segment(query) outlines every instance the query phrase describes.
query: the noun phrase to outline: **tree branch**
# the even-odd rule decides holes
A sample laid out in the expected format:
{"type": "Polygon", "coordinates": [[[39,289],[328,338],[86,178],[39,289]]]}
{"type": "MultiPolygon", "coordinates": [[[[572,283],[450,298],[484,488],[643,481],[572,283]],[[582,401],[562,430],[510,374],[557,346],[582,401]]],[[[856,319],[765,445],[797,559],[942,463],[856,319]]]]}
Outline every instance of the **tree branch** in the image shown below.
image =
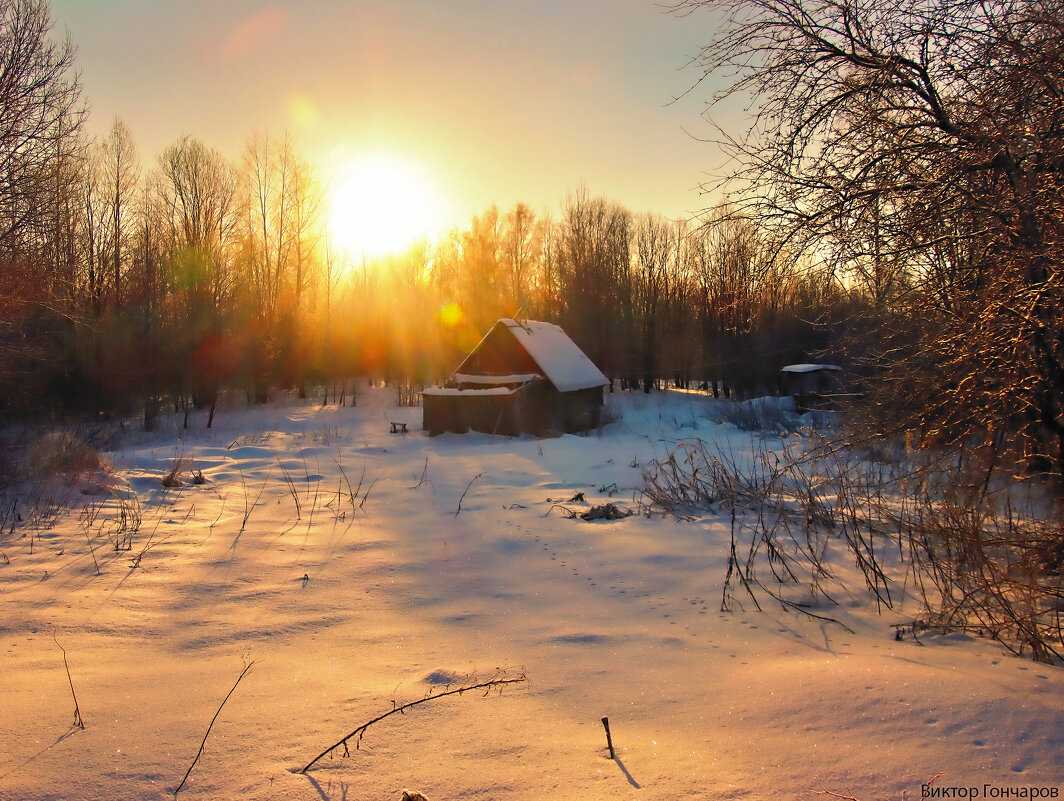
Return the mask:
{"type": "Polygon", "coordinates": [[[461,695],[467,692],[478,690],[485,690],[485,696],[493,689],[506,685],[528,682],[524,672],[513,678],[505,678],[505,671],[500,671],[490,680],[466,685],[434,695],[429,695],[423,698],[398,706],[393,705],[393,709],[362,724],[335,743],[325,749],[301,769],[300,773],[305,774],[321,759],[343,745],[345,758],[349,756],[348,741],[356,737],[356,750],[358,749],[363,735],[369,727],[395,714],[403,714],[407,710],[425,703],[454,695],[461,695]]]}

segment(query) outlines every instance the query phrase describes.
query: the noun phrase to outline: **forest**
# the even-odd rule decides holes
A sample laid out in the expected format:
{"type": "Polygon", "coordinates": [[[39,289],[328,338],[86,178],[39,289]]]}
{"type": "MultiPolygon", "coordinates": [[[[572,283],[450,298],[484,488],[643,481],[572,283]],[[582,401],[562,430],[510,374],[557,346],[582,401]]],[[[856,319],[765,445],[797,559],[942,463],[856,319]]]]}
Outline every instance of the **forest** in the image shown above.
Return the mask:
{"type": "Polygon", "coordinates": [[[325,209],[330,176],[317,174],[288,133],[249,132],[243,152],[229,157],[189,134],[153,157],[141,153],[121,118],[99,139],[90,138],[74,43],[56,39],[44,0],[5,0],[0,65],[6,95],[0,109],[0,350],[0,413],[6,419],[28,415],[139,416],[150,430],[161,408],[213,408],[221,391],[236,390],[258,403],[280,388],[336,394],[353,375],[374,376],[415,389],[439,381],[499,316],[559,322],[614,382],[613,389],[675,384],[746,396],[773,392],[782,364],[821,359],[845,366],[872,436],[916,436],[921,442],[1001,453],[1032,473],[1064,473],[1064,332],[1060,327],[1062,53],[1055,43],[1064,15],[1055,3],[896,2],[877,12],[826,0],[683,1],[671,10],[679,16],[711,15],[710,40],[694,60],[691,91],[724,72],[735,80],[710,99],[758,98],[747,133],[721,132],[717,144],[736,166],[704,195],[727,198],[689,220],[635,212],[582,186],[568,192],[559,211],[490,207],[440,238],[385,257],[354,257],[332,243],[325,209]]]}
{"type": "Polygon", "coordinates": [[[493,206],[432,244],[423,240],[387,257],[356,258],[331,243],[326,205],[329,176],[317,174],[288,134],[249,133],[244,151],[232,159],[191,135],[180,138],[153,159],[140,153],[126,124],[117,118],[103,140],[89,140],[73,45],[52,42],[44,3],[8,3],[7,27],[25,29],[26,36],[6,39],[4,72],[21,88],[20,103],[3,105],[3,157],[15,178],[2,189],[0,345],[7,356],[0,367],[0,408],[6,417],[29,414],[140,415],[149,430],[161,406],[209,407],[223,390],[243,390],[256,403],[277,389],[336,387],[357,374],[423,386],[445,377],[498,317],[513,316],[559,322],[620,385],[707,382],[724,392],[774,389],[778,367],[830,344],[830,325],[853,294],[794,254],[772,252],[752,221],[718,210],[716,225],[638,213],[581,188],[570,193],[557,217],[521,203],[504,211],[493,206]]]}

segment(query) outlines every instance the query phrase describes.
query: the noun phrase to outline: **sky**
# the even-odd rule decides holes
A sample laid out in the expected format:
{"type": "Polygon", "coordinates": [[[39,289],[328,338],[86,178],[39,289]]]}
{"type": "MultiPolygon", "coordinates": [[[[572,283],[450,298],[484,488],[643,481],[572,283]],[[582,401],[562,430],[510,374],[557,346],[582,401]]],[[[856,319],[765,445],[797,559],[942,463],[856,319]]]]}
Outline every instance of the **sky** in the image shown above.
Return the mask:
{"type": "Polygon", "coordinates": [[[685,217],[708,203],[697,187],[721,160],[714,145],[698,139],[713,133],[702,115],[709,90],[702,87],[675,102],[699,77],[686,63],[709,36],[708,16],[674,17],[649,0],[284,0],[51,0],[56,33],[67,33],[77,48],[77,67],[91,112],[90,132],[102,136],[118,116],[130,127],[144,164],[153,164],[161,150],[188,133],[235,159],[252,133],[292,134],[301,152],[327,176],[361,153],[385,152],[418,169],[442,199],[448,225],[462,224],[494,204],[505,210],[521,200],[537,210],[556,212],[578,188],[622,203],[633,211],[685,217]]]}

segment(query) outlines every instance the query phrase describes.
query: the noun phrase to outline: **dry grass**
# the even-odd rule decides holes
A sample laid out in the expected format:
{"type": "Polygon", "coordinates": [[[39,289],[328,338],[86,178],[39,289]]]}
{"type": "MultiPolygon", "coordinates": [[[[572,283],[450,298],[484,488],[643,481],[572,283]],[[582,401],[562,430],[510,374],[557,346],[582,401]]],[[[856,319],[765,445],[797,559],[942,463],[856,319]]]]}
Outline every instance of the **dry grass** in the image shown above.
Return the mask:
{"type": "Polygon", "coordinates": [[[1054,499],[1025,484],[1024,503],[1018,503],[1019,487],[1011,482],[996,483],[972,461],[919,453],[888,465],[822,439],[777,451],[763,450],[748,464],[701,441],[686,444],[644,470],[641,501],[646,508],[684,517],[726,510],[731,514],[731,551],[722,599],[723,610],[738,602],[737,591],[757,605],[764,596],[805,612],[832,602],[833,579],[825,554],[839,542],[844,545],[880,609],[894,609],[903,586],[913,587],[925,610],[913,626],[942,632],[963,631],[995,639],[1013,653],[1049,663],[1064,662],[1064,518],[1054,499]]]}
{"type": "Polygon", "coordinates": [[[57,430],[33,436],[24,431],[21,437],[7,440],[0,451],[0,534],[8,538],[36,533],[51,528],[60,513],[74,503],[79,494],[107,492],[113,483],[111,467],[95,447],[96,432],[91,429],[57,430]],[[22,535],[15,534],[21,528],[22,535]]]}

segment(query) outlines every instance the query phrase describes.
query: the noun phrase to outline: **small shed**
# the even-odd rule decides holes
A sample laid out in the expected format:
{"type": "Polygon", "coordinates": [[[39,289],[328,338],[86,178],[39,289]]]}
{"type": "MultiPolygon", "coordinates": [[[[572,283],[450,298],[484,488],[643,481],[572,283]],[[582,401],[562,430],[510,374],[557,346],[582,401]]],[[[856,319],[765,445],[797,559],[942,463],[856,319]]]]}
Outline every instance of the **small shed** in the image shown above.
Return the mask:
{"type": "Polygon", "coordinates": [[[604,387],[610,382],[560,327],[550,323],[505,318],[498,321],[442,386],[423,391],[424,428],[430,435],[471,430],[513,436],[528,433],[539,435],[587,430],[600,426],[604,387]]]}
{"type": "Polygon", "coordinates": [[[811,408],[824,406],[829,396],[838,389],[841,367],[830,364],[803,363],[784,366],[780,371],[780,394],[791,395],[795,400],[797,411],[803,413],[811,408]]]}

